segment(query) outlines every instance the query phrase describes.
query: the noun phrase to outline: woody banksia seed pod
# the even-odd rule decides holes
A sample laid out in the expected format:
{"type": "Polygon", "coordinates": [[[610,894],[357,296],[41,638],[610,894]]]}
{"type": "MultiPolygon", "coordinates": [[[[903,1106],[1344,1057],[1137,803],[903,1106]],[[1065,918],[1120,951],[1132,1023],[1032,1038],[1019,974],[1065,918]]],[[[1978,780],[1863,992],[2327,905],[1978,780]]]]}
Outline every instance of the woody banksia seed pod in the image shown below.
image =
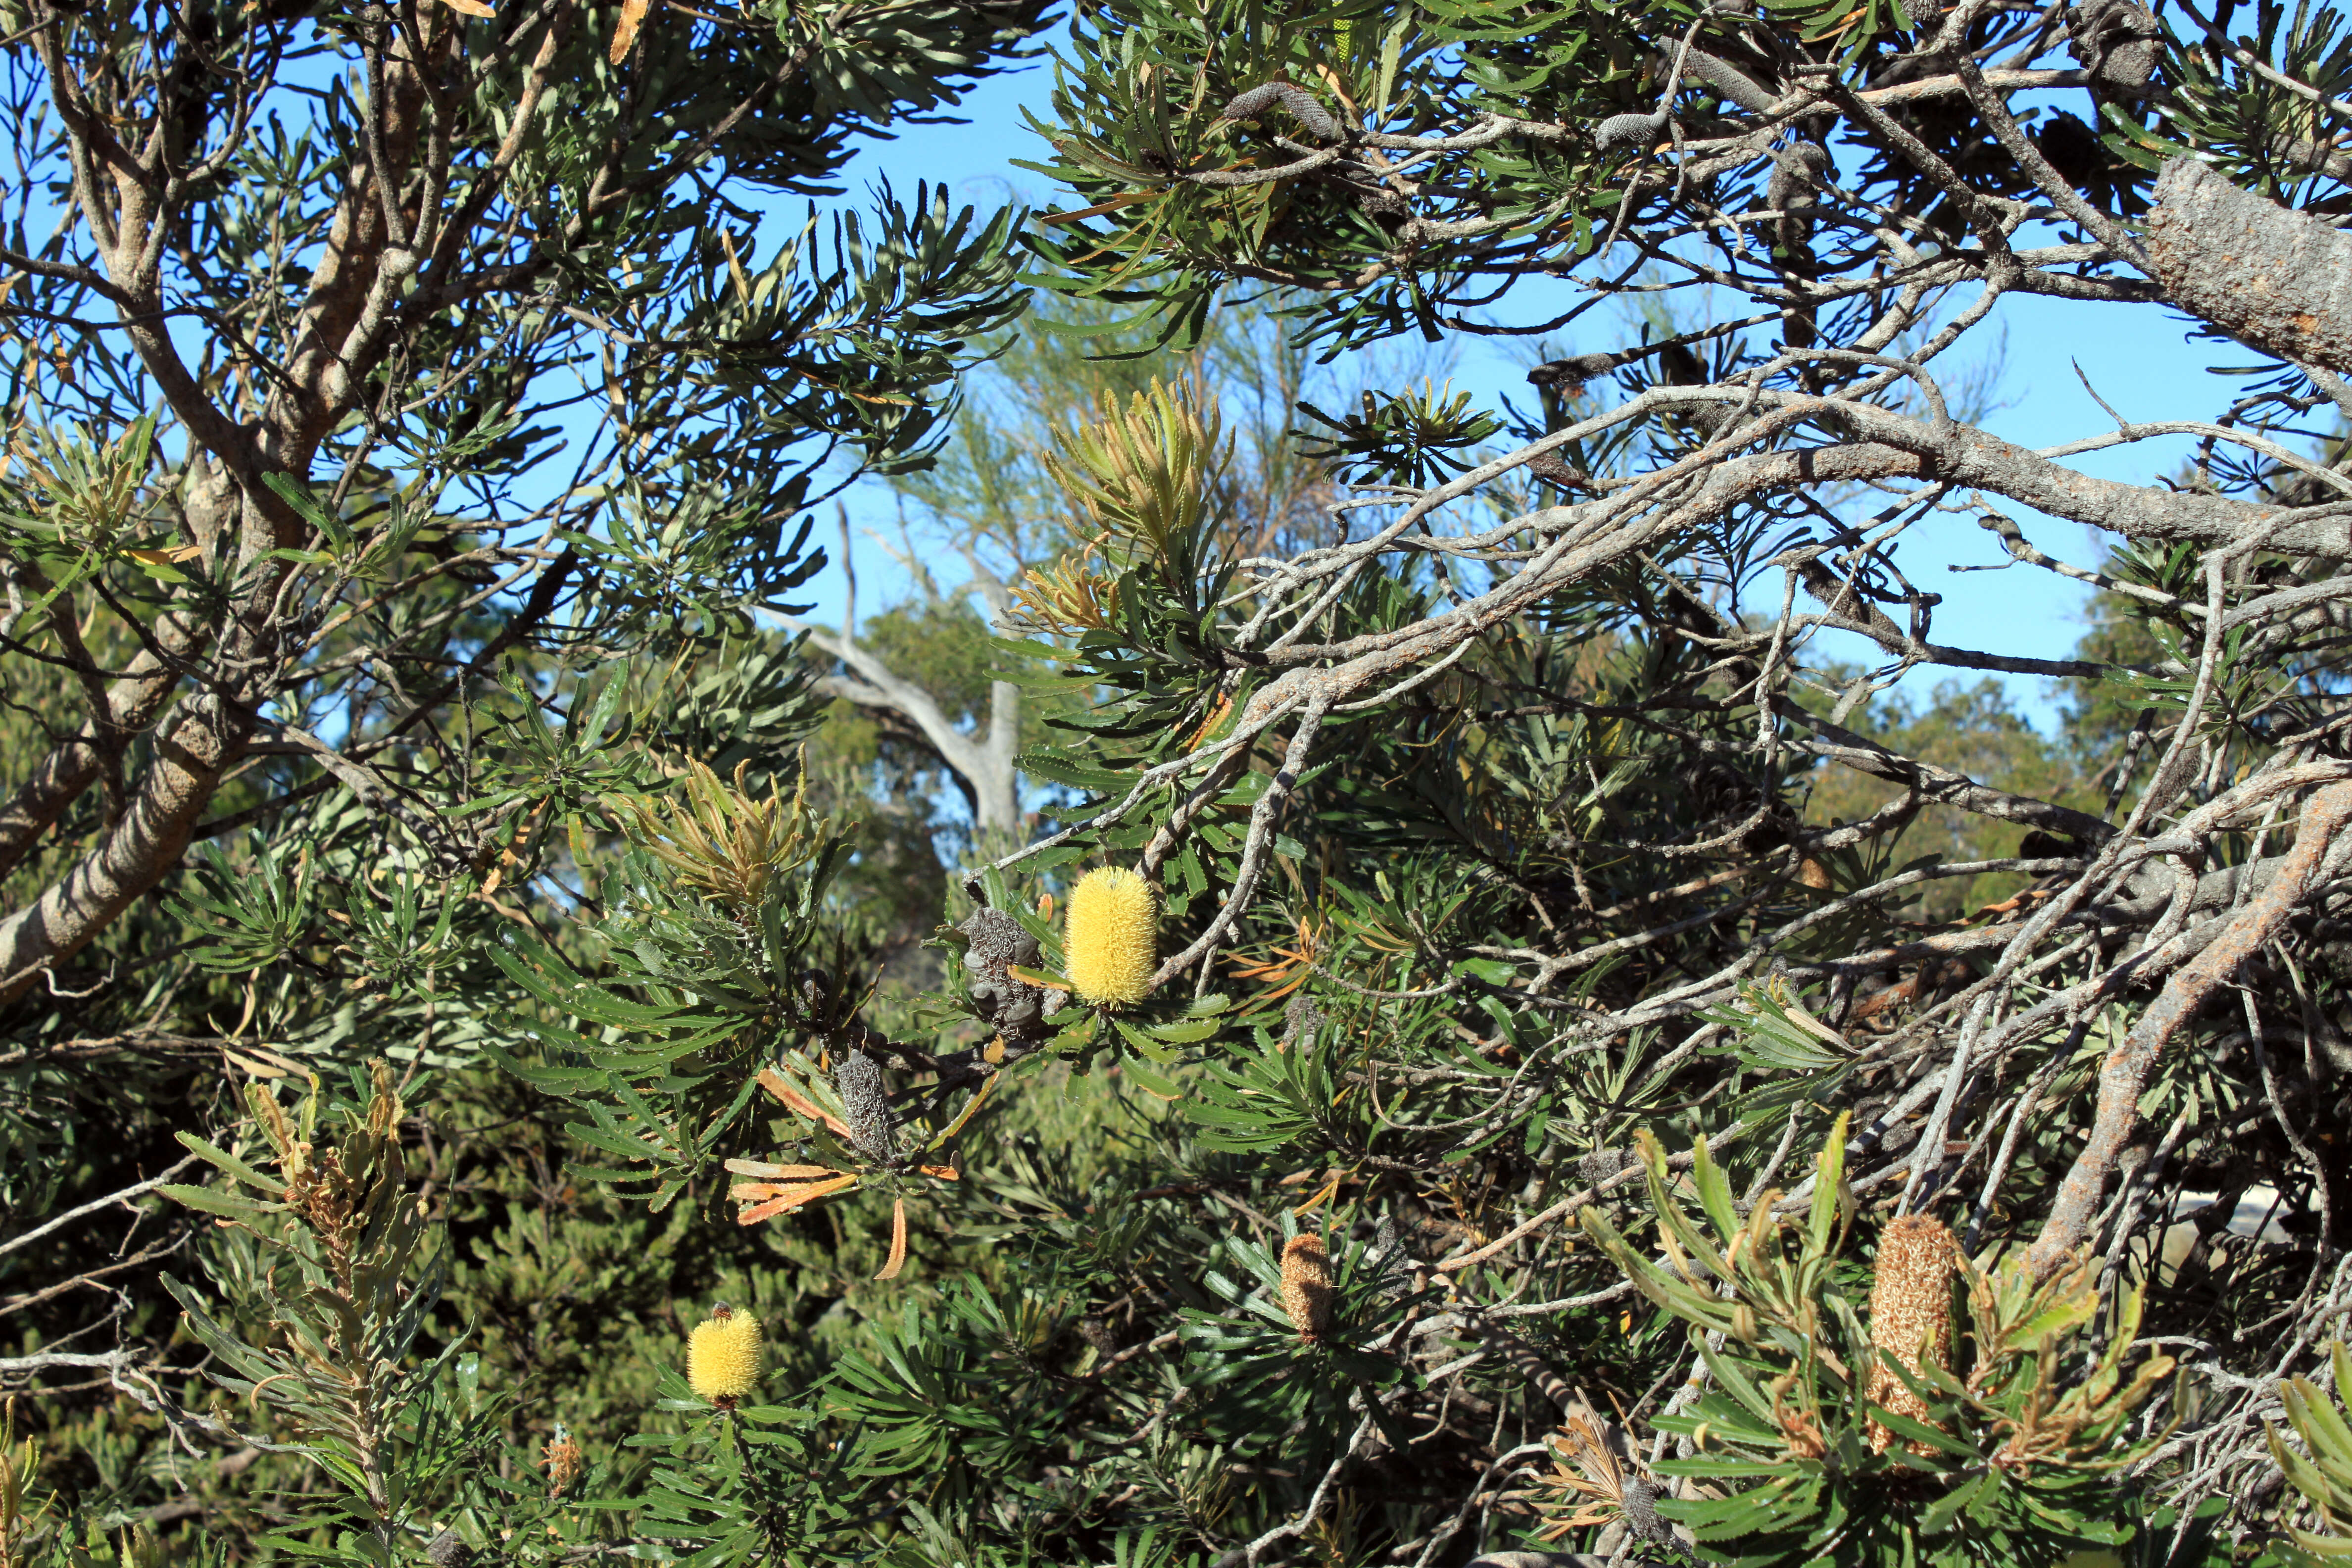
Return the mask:
{"type": "Polygon", "coordinates": [[[1591,1151],[1581,1157],[1579,1163],[1579,1174],[1587,1185],[1597,1188],[1626,1169],[1633,1162],[1623,1148],[1604,1147],[1591,1151]]]}
{"type": "MultiPolygon", "coordinates": [[[[1912,1214],[1893,1221],[1883,1231],[1874,1268],[1868,1325],[1876,1357],[1866,1388],[1868,1401],[1886,1410],[1922,1421],[1929,1414],[1926,1401],[1903,1384],[1889,1363],[1898,1363],[1917,1380],[1927,1363],[1948,1372],[1950,1346],[1949,1290],[1957,1266],[1958,1245],[1947,1226],[1930,1216],[1912,1214]]],[[[1869,1425],[1873,1452],[1884,1452],[1895,1439],[1895,1434],[1874,1418],[1869,1425]]]]}
{"type": "Polygon", "coordinates": [[[1303,1340],[1317,1342],[1329,1327],[1334,1280],[1329,1257],[1320,1237],[1310,1233],[1294,1237],[1285,1247],[1281,1260],[1281,1298],[1286,1311],[1303,1340]]]}
{"type": "Polygon", "coordinates": [[[842,1099],[844,1120],[856,1149],[868,1159],[886,1166],[895,1163],[897,1156],[893,1120],[887,1102],[887,1092],[881,1068],[872,1058],[854,1049],[844,1057],[835,1071],[835,1084],[842,1099]]]}
{"type": "Polygon", "coordinates": [[[1391,1215],[1383,1215],[1378,1223],[1372,1249],[1366,1258],[1366,1268],[1378,1270],[1382,1292],[1391,1299],[1400,1299],[1412,1290],[1417,1262],[1401,1238],[1391,1215]]]}
{"type": "Polygon", "coordinates": [[[725,1410],[755,1390],[761,1374],[762,1344],[760,1321],[750,1314],[731,1311],[723,1303],[714,1307],[712,1317],[691,1330],[688,1353],[688,1380],[694,1393],[725,1410]]]}
{"type": "Polygon", "coordinates": [[[1654,1543],[1675,1540],[1672,1528],[1662,1520],[1655,1509],[1657,1489],[1640,1474],[1628,1474],[1622,1482],[1620,1499],[1620,1508],[1629,1532],[1638,1541],[1654,1543]]]}
{"type": "Polygon", "coordinates": [[[1096,1005],[1136,1003],[1149,994],[1157,961],[1158,909],[1154,889],[1137,873],[1120,868],[1099,868],[1084,875],[1071,891],[1066,932],[1066,959],[1068,976],[1081,1000],[1096,1005]]]}
{"type": "Polygon", "coordinates": [[[969,939],[961,963],[971,976],[968,991],[984,1016],[1007,1038],[1026,1041],[1041,1034],[1045,991],[1016,979],[1009,973],[1013,966],[1034,967],[1040,956],[1040,943],[1014,917],[1001,910],[982,907],[973,910],[956,928],[969,939]]]}
{"type": "Polygon", "coordinates": [[[1340,129],[1337,121],[1307,92],[1291,83],[1276,80],[1244,91],[1229,101],[1220,119],[1231,121],[1254,120],[1279,102],[1309,133],[1328,142],[1338,138],[1340,129]]]}

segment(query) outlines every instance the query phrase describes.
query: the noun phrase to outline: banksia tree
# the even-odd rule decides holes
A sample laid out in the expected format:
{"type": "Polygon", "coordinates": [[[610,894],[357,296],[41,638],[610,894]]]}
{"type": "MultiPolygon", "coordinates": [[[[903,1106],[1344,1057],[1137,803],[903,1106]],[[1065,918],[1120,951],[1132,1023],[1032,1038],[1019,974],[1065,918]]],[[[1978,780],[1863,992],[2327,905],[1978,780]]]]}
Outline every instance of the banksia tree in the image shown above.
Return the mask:
{"type": "MultiPolygon", "coordinates": [[[[777,232],[759,216],[836,184],[857,152],[1018,57],[1043,4],[744,0],[674,23],[643,0],[562,0],[530,16],[471,0],[348,11],[221,7],[184,26],[34,0],[0,22],[0,55],[26,112],[0,115],[9,204],[82,180],[26,239],[11,205],[0,250],[0,1200],[13,1241],[43,1212],[152,1207],[182,1132],[231,1153],[256,1084],[366,1100],[348,1075],[388,1056],[409,1099],[394,1141],[425,1163],[471,1159],[421,1133],[500,1098],[482,1071],[538,1048],[512,1009],[611,1038],[531,986],[602,978],[605,952],[654,952],[670,999],[730,994],[778,1022],[815,959],[774,916],[818,879],[793,852],[800,744],[822,720],[812,675],[773,622],[820,566],[801,517],[820,487],[927,461],[961,381],[1026,305],[1013,216],[973,213],[931,184],[856,195],[777,232]],[[29,352],[14,324],[25,312],[90,329],[29,352]],[[505,950],[504,924],[551,939],[550,963],[505,950]],[[141,322],[205,321],[204,341],[167,342],[141,322]],[[556,376],[572,414],[541,420],[556,376]]],[[[98,1518],[159,1519],[166,1548],[236,1556],[269,1531],[387,1562],[416,1559],[402,1519],[417,1495],[450,1501],[448,1471],[352,1525],[316,1478],[372,1477],[388,1436],[293,1375],[257,1373],[221,1428],[175,1404],[234,1360],[193,1350],[168,1288],[215,1262],[241,1310],[247,1279],[211,1247],[318,1219],[353,1196],[323,1164],[215,1201],[285,1207],[168,1218],[124,1253],[84,1258],[88,1222],[5,1255],[11,1354],[115,1357],[19,1367],[59,1434],[122,1397],[141,1430],[109,1434],[98,1518]],[[276,1420],[296,1391],[364,1454],[295,1461],[281,1447],[330,1441],[276,1420]]],[[[742,1054],[708,1033],[709,1051],[610,1121],[526,1093],[499,1114],[546,1132],[547,1195],[580,1190],[558,1168],[584,1152],[675,1199],[656,1164],[564,1133],[566,1123],[716,1170],[734,1090],[707,1071],[742,1054]]],[[[558,1240],[598,1209],[566,1209],[527,1247],[502,1237],[476,1282],[543,1266],[530,1331],[540,1351],[643,1380],[640,1312],[575,1331],[545,1299],[612,1283],[558,1240]]],[[[319,1343],[265,1336],[254,1357],[357,1369],[345,1403],[404,1394],[366,1313],[319,1343]]],[[[479,1301],[436,1316],[418,1277],[385,1321],[425,1338],[431,1370],[479,1301]]],[[[486,1355],[481,1409],[503,1408],[498,1348],[486,1355]]],[[[471,1210],[470,1182],[434,1184],[432,1205],[471,1210]]],[[[418,1440],[477,1442],[467,1410],[418,1440]]]]}
{"type": "MultiPolygon", "coordinates": [[[[680,1376],[671,1334],[629,1455],[669,1454],[640,1498],[491,1496],[399,1467],[486,1444],[458,1374],[357,1426],[290,1350],[204,1342],[257,1433],[181,1422],[160,1342],[103,1368],[102,1518],[150,1518],[164,1442],[350,1445],[319,1462],[384,1485],[333,1520],[289,1481],[265,1539],[365,1542],[385,1563],[444,1529],[541,1568],[650,1541],[702,1568],[846,1561],[1454,1565],[1532,1543],[1523,1461],[1578,1395],[1627,1428],[1616,1519],[1574,1523],[1765,1568],[2049,1568],[2081,1549],[2204,1568],[2281,1522],[2261,1418],[2343,1310],[2352,696],[2345,668],[2352,347],[2341,290],[2350,18],[2329,5],[1551,0],[1098,0],[1070,19],[1039,120],[1056,207],[1025,233],[919,201],[751,258],[774,192],[825,189],[853,121],[928,111],[1028,5],[721,0],[635,15],[615,65],[610,3],[198,6],[173,28],[121,0],[23,0],[16,167],[0,262],[12,422],[92,421],[0,477],[0,1206],[144,1202],[165,1127],[201,1136],[223,1184],[184,1245],[253,1302],[258,1253],[351,1193],[309,1156],[261,1173],[216,1076],[337,1087],[360,1054],[396,1054],[407,1094],[363,1151],[383,1177],[446,1161],[435,1120],[481,1097],[553,1129],[538,1216],[585,1184],[670,1226],[663,1302],[728,1288],[795,1315],[768,1380],[680,1376]],[[910,469],[930,457],[958,370],[992,350],[1024,286],[1082,296],[1090,392],[1005,442],[1037,469],[1018,541],[953,540],[986,613],[931,644],[965,698],[882,697],[970,740],[972,835],[937,842],[905,900],[868,900],[887,845],[821,804],[876,789],[873,772],[799,774],[813,676],[772,630],[805,601],[819,463],[910,469]],[[1971,366],[2024,299],[2082,343],[2180,329],[2232,336],[2230,370],[2068,429],[2004,431],[1971,366]],[[2102,595],[2077,648],[1963,646],[2028,580],[2102,595]],[[1359,382],[1336,396],[1231,373],[1236,286],[1280,314],[1284,354],[1359,382]],[[1444,389],[1400,359],[1479,340],[1525,351],[1524,392],[1444,389]],[[2274,1192],[2277,1235],[2242,1237],[2219,1204],[2184,1261],[2163,1247],[2189,1195],[2274,1192]],[[2068,683],[2063,744],[2011,712],[1991,679],[2068,683]],[[579,367],[593,433],[526,419],[542,380],[579,367]],[[1967,1258],[1901,1223],[1911,1207],[1968,1217],[1967,1258]],[[183,364],[170,320],[202,320],[214,363],[183,364]],[[1023,733],[1012,688],[1059,693],[1023,733]]],[[[57,1337],[58,1383],[157,1312],[101,1307],[142,1269],[36,1231],[0,1247],[9,1334],[57,1337]]],[[[455,1257],[538,1283],[605,1279],[541,1227],[467,1215],[455,1257]]],[[[418,1240],[414,1278],[375,1305],[432,1367],[432,1210],[403,1201],[345,1241],[418,1240]]],[[[551,1333],[604,1359],[656,1305],[551,1333]]],[[[845,628],[822,679],[881,690],[845,628]]],[[[474,1390],[490,1411],[539,1363],[511,1352],[474,1390]]]]}

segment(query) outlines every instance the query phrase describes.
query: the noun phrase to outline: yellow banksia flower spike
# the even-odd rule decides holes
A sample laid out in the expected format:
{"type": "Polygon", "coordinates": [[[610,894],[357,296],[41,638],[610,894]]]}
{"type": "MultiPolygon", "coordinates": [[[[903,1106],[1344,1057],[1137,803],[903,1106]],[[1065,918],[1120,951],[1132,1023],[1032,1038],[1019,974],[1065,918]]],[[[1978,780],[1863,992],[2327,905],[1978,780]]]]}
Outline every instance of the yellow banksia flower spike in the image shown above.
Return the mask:
{"type": "Polygon", "coordinates": [[[1311,1233],[1293,1237],[1284,1248],[1281,1260],[1281,1297],[1284,1309],[1302,1338],[1311,1342],[1318,1341],[1329,1327],[1335,1280],[1330,1260],[1321,1237],[1311,1233]]]}
{"type": "MultiPolygon", "coordinates": [[[[1866,1388],[1866,1399],[1881,1408],[1921,1421],[1929,1414],[1927,1402],[1902,1382],[1889,1363],[1897,1363],[1917,1381],[1927,1363],[1948,1372],[1951,1337],[1949,1293],[1958,1261],[1958,1245],[1948,1227],[1930,1215],[1909,1215],[1892,1221],[1882,1233],[1874,1268],[1868,1326],[1876,1357],[1866,1388]]],[[[1895,1433],[1874,1419],[1869,1423],[1873,1452],[1884,1452],[1895,1440],[1895,1433]]]]}
{"type": "Polygon", "coordinates": [[[1158,960],[1158,904],[1154,888],[1135,871],[1118,868],[1099,868],[1087,873],[1071,890],[1066,931],[1066,965],[1068,977],[1082,1001],[1099,1005],[1138,1003],[1150,994],[1158,960]]]}
{"type": "Polygon", "coordinates": [[[688,1348],[688,1380],[694,1393],[726,1410],[755,1391],[761,1373],[762,1342],[760,1320],[749,1313],[733,1311],[722,1303],[714,1307],[712,1317],[692,1329],[688,1348]]]}

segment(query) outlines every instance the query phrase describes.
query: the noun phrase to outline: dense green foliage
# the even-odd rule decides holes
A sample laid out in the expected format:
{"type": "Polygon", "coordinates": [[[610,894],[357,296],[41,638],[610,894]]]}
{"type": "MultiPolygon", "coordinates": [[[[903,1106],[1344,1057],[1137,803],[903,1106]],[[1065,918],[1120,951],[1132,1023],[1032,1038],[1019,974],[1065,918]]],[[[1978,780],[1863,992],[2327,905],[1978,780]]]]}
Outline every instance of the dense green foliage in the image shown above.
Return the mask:
{"type": "Polygon", "coordinates": [[[2195,270],[2165,260],[2166,159],[2200,157],[2315,247],[2346,188],[2340,15],[1838,0],[1748,5],[1105,0],[1069,23],[1038,157],[1064,211],[960,216],[931,190],[820,210],[856,140],[1006,64],[1042,8],[907,3],[130,7],[29,0],[8,16],[7,468],[0,477],[0,1310],[13,1338],[0,1565],[233,1563],[1161,1568],[1675,1560],[1756,1564],[2277,1563],[2341,1549],[2348,1438],[2323,1387],[2345,1315],[2347,853],[2340,569],[2348,364],[2263,337],[2172,484],[2119,485],[1997,439],[1956,353],[2006,292],[2214,321],[2195,270]],[[1954,525],[2099,591],[2075,658],[1948,646],[1901,546],[1954,525]],[[896,489],[904,580],[834,628],[804,620],[832,488],[866,479],[896,489]],[[1423,362],[1472,334],[1521,339],[1531,395],[1486,406],[1423,362]],[[690,1374],[688,1333],[723,1306],[765,1331],[758,1379],[690,1374]],[[1070,889],[1097,867],[1141,876],[1158,918],[1083,930],[1070,889]],[[2043,554],[2011,513],[2095,523],[2118,542],[2090,568],[2043,554]],[[2025,724],[1991,674],[2066,682],[2062,731],[2025,724]],[[1121,944],[1139,999],[1088,1003],[1072,962],[1121,944]]]}

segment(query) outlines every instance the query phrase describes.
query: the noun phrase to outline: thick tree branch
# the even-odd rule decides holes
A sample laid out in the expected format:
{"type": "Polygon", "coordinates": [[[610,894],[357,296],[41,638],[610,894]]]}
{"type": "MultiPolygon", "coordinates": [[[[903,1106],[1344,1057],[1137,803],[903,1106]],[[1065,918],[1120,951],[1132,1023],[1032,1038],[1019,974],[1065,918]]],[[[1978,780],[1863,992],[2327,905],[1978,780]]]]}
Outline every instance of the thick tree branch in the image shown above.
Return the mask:
{"type": "Polygon", "coordinates": [[[2315,362],[2336,372],[2352,371],[2352,240],[2309,215],[2287,208],[2238,186],[2193,156],[2179,156],[2167,163],[2154,187],[2158,204],[2147,216],[2148,269],[2172,303],[2228,331],[2250,346],[2288,360],[2315,362]]]}
{"type": "Polygon", "coordinates": [[[971,793],[976,826],[984,830],[1011,831],[1018,827],[1017,776],[1012,764],[1017,742],[1018,694],[1003,682],[992,682],[990,728],[977,738],[958,727],[930,694],[893,672],[873,648],[796,619],[785,623],[804,634],[820,651],[849,667],[853,676],[829,675],[819,679],[820,689],[861,706],[898,714],[914,726],[944,763],[962,779],[971,793]]]}
{"type": "Polygon", "coordinates": [[[22,995],[44,971],[79,952],[177,863],[224,771],[250,734],[250,721],[237,705],[206,691],[183,699],[157,730],[152,760],[121,817],[96,847],[29,905],[0,921],[0,1005],[22,995]]]}
{"type": "Polygon", "coordinates": [[[2352,811],[2352,783],[2338,783],[2318,791],[2304,807],[2295,844],[2264,889],[2234,916],[2221,935],[2171,977],[2160,994],[2101,1066],[2094,1120],[2084,1145],[2063,1179],[2048,1219],[2028,1252],[2028,1265],[2038,1278],[2049,1278],[2087,1241],[2105,1184],[2139,1123],[2139,1100],[2166,1047],[2211,994],[2284,928],[2333,851],[2352,811]]]}

